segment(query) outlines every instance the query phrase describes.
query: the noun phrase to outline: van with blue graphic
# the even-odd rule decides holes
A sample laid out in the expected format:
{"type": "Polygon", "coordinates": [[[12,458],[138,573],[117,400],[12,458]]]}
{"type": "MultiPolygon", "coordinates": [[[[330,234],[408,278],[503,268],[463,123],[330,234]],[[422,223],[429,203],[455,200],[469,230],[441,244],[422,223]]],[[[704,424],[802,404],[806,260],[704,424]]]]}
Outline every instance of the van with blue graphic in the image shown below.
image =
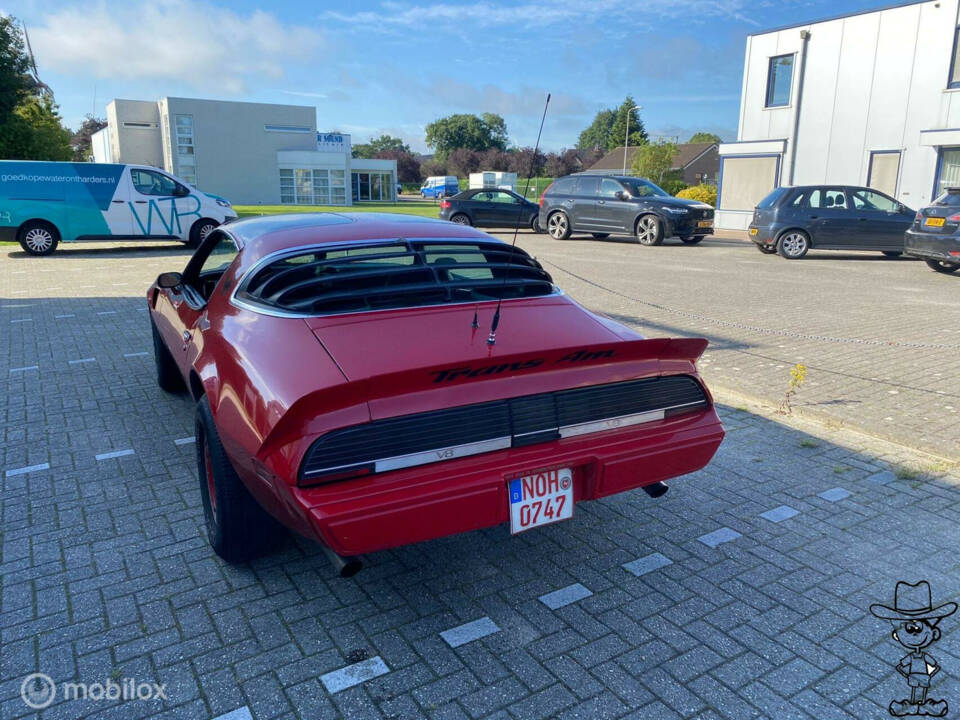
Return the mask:
{"type": "Polygon", "coordinates": [[[459,193],[459,182],[457,176],[429,176],[424,182],[420,189],[420,194],[422,198],[451,197],[459,193]]]}
{"type": "Polygon", "coordinates": [[[50,255],[60,242],[90,240],[178,240],[192,246],[198,243],[218,225],[237,218],[237,214],[225,198],[198,191],[183,181],[157,168],[139,165],[29,161],[0,161],[0,240],[15,241],[30,255],[50,255]]]}

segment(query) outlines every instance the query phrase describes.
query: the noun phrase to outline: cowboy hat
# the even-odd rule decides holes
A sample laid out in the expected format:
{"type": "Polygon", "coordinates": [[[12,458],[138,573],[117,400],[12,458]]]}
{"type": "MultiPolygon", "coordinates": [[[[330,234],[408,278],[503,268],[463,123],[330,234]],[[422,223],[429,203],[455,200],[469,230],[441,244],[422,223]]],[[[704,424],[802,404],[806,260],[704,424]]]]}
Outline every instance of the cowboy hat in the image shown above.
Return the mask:
{"type": "Polygon", "coordinates": [[[934,608],[932,604],[930,585],[927,581],[921,581],[915,584],[903,582],[897,582],[895,590],[895,599],[893,608],[879,604],[870,605],[870,612],[878,618],[890,620],[907,620],[940,619],[953,614],[957,609],[957,603],[949,602],[934,608]]]}

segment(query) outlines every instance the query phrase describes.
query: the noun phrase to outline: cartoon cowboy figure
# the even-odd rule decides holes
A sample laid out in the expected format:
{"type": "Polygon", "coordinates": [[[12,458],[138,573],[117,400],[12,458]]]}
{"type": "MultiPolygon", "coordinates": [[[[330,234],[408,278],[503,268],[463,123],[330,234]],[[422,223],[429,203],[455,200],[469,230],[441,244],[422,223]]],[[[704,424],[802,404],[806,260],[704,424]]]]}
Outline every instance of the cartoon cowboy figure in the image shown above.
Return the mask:
{"type": "Polygon", "coordinates": [[[944,717],[949,710],[946,700],[928,699],[927,695],[931,680],[940,670],[939,662],[923,651],[941,637],[941,631],[937,626],[940,620],[953,614],[957,609],[957,604],[951,601],[933,608],[929,583],[923,580],[915,584],[897,582],[893,607],[872,604],[869,612],[881,619],[890,620],[894,626],[893,638],[910,652],[899,661],[896,669],[906,678],[912,694],[909,699],[891,701],[888,712],[895,717],[916,716],[944,717]]]}

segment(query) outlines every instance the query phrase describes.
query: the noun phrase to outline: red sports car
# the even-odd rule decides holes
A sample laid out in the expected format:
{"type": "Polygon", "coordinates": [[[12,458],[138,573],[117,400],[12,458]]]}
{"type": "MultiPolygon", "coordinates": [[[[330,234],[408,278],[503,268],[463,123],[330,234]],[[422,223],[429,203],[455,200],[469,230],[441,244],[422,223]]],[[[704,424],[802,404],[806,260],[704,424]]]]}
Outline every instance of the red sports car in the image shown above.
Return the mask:
{"type": "Polygon", "coordinates": [[[409,216],[361,214],[297,214],[245,220],[219,227],[202,242],[182,273],[163,273],[147,293],[160,387],[171,392],[186,387],[196,404],[196,448],[207,531],[215,551],[229,561],[241,561],[267,548],[284,526],[320,542],[345,576],[360,568],[357,555],[508,522],[513,533],[572,517],[575,503],[642,487],[654,498],[667,490],[662,481],[706,466],[725,434],[695,363],[708,343],[702,339],[645,339],[630,329],[582,307],[556,287],[543,267],[525,252],[473,228],[409,216]]]}

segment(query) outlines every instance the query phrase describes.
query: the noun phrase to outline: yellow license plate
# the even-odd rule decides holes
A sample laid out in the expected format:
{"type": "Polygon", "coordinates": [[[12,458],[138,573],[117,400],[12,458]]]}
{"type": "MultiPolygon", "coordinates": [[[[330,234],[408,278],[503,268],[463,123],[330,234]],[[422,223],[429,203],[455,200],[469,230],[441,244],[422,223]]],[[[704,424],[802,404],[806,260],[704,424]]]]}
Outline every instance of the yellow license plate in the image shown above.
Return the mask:
{"type": "Polygon", "coordinates": [[[754,236],[758,234],[758,229],[756,228],[752,228],[749,230],[749,234],[752,236],[754,236]]]}
{"type": "Polygon", "coordinates": [[[699,221],[698,223],[698,227],[702,228],[707,227],[711,227],[712,225],[712,221],[699,221]]]}
{"type": "Polygon", "coordinates": [[[928,217],[925,221],[926,226],[936,227],[940,227],[944,226],[945,222],[945,218],[935,217],[928,217]]]}

